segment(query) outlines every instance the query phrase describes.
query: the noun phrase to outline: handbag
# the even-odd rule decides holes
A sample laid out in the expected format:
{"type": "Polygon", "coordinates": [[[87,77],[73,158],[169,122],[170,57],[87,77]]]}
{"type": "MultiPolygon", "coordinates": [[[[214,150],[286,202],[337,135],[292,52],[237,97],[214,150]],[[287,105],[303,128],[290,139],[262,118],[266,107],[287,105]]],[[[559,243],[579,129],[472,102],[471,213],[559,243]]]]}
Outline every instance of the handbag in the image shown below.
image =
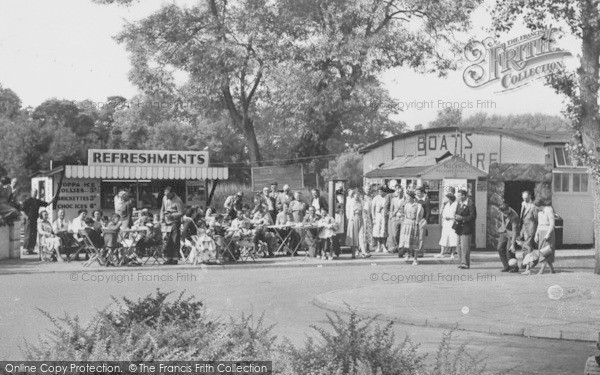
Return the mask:
{"type": "Polygon", "coordinates": [[[545,241],[542,243],[545,244],[544,246],[539,249],[540,255],[546,258],[552,254],[553,250],[550,244],[545,241]]]}

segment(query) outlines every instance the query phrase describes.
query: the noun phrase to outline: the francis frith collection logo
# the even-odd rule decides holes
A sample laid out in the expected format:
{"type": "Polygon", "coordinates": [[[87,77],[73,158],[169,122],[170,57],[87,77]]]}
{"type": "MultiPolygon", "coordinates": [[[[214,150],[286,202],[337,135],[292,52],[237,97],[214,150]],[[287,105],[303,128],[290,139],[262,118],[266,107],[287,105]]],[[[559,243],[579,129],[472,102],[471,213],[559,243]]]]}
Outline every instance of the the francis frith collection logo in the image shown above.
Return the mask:
{"type": "Polygon", "coordinates": [[[463,76],[464,81],[469,87],[477,88],[493,84],[499,84],[502,92],[521,87],[532,81],[556,72],[565,68],[564,58],[571,56],[571,53],[558,47],[556,41],[559,31],[555,29],[549,29],[534,32],[508,41],[500,43],[489,37],[481,41],[473,41],[466,46],[464,53],[465,57],[470,64],[464,71],[463,76]]]}

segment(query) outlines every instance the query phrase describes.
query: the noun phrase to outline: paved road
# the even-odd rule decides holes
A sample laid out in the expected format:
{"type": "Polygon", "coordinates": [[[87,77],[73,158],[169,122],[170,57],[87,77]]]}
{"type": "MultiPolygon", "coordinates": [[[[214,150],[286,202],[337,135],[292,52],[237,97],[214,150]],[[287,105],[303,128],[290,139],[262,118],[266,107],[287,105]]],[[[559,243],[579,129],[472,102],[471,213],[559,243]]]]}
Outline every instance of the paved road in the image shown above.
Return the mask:
{"type": "MultiPolygon", "coordinates": [[[[299,345],[307,334],[312,335],[311,324],[325,325],[325,312],[313,304],[314,296],[331,291],[372,285],[369,276],[375,269],[379,272],[396,272],[400,269],[412,270],[411,266],[393,265],[370,266],[368,262],[364,266],[311,267],[299,268],[225,269],[212,268],[196,270],[158,270],[129,269],[112,272],[90,272],[0,275],[0,341],[1,359],[17,359],[21,356],[18,346],[26,339],[32,342],[51,325],[35,308],[41,309],[57,316],[64,311],[80,316],[85,322],[98,310],[111,303],[110,296],[135,298],[152,292],[157,288],[176,291],[187,290],[205,302],[210,314],[224,316],[253,312],[259,314],[264,311],[268,322],[276,323],[275,333],[281,337],[286,336],[299,345]],[[108,281],[96,282],[97,277],[112,278],[108,281]]],[[[495,369],[511,369],[512,374],[582,374],[584,361],[594,350],[593,344],[560,340],[536,339],[460,331],[455,333],[455,344],[467,343],[470,350],[476,351],[483,350],[489,357],[489,367],[495,369]]],[[[395,326],[399,340],[407,334],[416,342],[421,343],[420,351],[433,356],[444,330],[434,328],[411,326],[395,326]]],[[[569,262],[569,271],[590,271],[589,260],[569,262]]],[[[455,292],[467,305],[472,296],[464,289],[455,292]]],[[[480,263],[476,266],[490,271],[498,269],[497,264],[480,263]]],[[[439,265],[419,266],[424,273],[439,270],[439,265]]]]}

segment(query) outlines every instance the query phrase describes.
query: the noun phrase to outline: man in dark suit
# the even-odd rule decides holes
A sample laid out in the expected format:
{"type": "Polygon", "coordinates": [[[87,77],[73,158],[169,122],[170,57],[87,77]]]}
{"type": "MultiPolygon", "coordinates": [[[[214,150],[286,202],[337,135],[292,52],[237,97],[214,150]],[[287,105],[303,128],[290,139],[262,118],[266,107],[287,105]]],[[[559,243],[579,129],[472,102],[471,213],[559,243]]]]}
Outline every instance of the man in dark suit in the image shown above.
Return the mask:
{"type": "Polygon", "coordinates": [[[455,217],[455,230],[458,236],[458,246],[457,246],[460,263],[459,269],[470,269],[470,260],[471,242],[474,231],[474,225],[476,217],[476,211],[475,206],[472,201],[468,199],[467,192],[462,189],[458,191],[458,205],[455,217]]]}
{"type": "Polygon", "coordinates": [[[317,189],[312,189],[311,194],[312,194],[312,198],[310,206],[316,207],[315,208],[318,213],[319,211],[323,209],[328,210],[328,203],[326,198],[321,196],[319,190],[317,189]]]}

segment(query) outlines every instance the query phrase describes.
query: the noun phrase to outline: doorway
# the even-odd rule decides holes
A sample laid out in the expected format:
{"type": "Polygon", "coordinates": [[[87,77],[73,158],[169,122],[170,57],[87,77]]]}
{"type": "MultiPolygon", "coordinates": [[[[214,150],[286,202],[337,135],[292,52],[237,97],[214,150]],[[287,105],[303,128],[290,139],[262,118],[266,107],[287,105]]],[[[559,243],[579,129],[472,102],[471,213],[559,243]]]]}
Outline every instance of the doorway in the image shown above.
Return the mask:
{"type": "Polygon", "coordinates": [[[506,181],[505,184],[504,196],[505,202],[519,214],[521,210],[522,196],[523,191],[529,191],[531,194],[532,202],[535,198],[534,194],[535,186],[535,181],[506,181]]]}

